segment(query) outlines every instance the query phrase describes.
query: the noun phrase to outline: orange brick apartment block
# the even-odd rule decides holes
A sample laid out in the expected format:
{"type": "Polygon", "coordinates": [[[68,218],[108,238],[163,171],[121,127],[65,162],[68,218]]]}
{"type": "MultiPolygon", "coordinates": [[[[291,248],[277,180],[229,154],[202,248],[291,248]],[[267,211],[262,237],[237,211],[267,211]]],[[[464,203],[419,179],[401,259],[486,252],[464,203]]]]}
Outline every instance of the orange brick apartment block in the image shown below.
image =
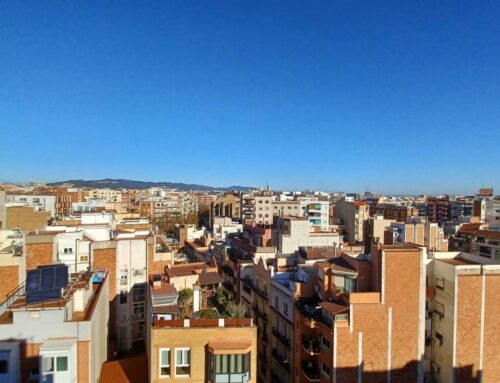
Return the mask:
{"type": "Polygon", "coordinates": [[[500,381],[500,333],[498,329],[498,320],[500,316],[500,307],[498,299],[500,295],[500,265],[487,258],[459,252],[434,253],[434,259],[428,267],[431,297],[429,304],[431,311],[431,327],[428,333],[428,352],[431,356],[433,381],[444,382],[472,382],[492,383],[500,381]]]}
{"type": "Polygon", "coordinates": [[[371,382],[424,382],[424,358],[425,276],[425,251],[412,244],[372,247],[371,256],[352,257],[345,254],[331,260],[317,263],[318,275],[316,290],[319,297],[298,299],[295,312],[295,382],[334,382],[338,383],[371,382]]]}

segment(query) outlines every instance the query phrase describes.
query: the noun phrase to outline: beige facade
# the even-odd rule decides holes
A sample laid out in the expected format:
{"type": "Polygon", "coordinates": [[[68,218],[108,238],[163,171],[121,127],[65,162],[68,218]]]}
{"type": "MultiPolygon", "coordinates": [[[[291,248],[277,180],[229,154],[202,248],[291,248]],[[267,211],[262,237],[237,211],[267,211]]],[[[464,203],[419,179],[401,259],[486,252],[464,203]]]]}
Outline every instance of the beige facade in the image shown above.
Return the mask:
{"type": "Polygon", "coordinates": [[[340,225],[344,227],[346,235],[346,240],[349,242],[360,243],[365,240],[365,225],[369,217],[369,205],[365,202],[348,202],[344,198],[336,202],[334,210],[334,217],[340,220],[340,225]]]}
{"type": "Polygon", "coordinates": [[[18,228],[25,232],[40,230],[47,226],[50,217],[50,213],[46,211],[37,211],[34,207],[28,206],[11,206],[7,208],[7,223],[6,228],[11,229],[18,228]]]}
{"type": "Polygon", "coordinates": [[[168,382],[200,383],[237,382],[253,383],[257,382],[257,330],[250,319],[188,319],[186,320],[169,320],[161,321],[150,327],[150,381],[155,383],[168,382]]]}
{"type": "Polygon", "coordinates": [[[489,383],[497,382],[500,375],[500,355],[497,350],[500,339],[497,328],[497,321],[500,311],[498,303],[495,299],[500,292],[500,265],[488,259],[470,254],[458,252],[435,252],[427,267],[429,288],[428,305],[429,309],[426,335],[427,339],[426,357],[431,360],[430,371],[434,380],[440,382],[478,382],[489,383]]]}

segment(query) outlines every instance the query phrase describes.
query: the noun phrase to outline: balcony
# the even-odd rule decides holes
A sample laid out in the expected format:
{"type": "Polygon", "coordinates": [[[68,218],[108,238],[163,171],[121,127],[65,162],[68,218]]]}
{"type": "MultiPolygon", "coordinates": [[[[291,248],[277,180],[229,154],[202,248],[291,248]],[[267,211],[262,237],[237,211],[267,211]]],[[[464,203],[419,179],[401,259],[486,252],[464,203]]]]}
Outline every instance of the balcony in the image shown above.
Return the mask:
{"type": "Polygon", "coordinates": [[[271,353],[272,355],[280,365],[286,372],[290,372],[290,365],[288,359],[283,355],[275,348],[273,348],[271,353]]]}
{"type": "Polygon", "coordinates": [[[262,311],[258,311],[258,314],[264,322],[268,322],[268,314],[266,312],[262,311]]]}
{"type": "Polygon", "coordinates": [[[303,336],[302,339],[302,344],[303,348],[308,354],[313,355],[319,355],[320,351],[320,343],[318,339],[314,337],[309,337],[303,336]]]}
{"type": "Polygon", "coordinates": [[[302,370],[304,375],[308,381],[313,382],[319,382],[320,380],[320,374],[319,367],[314,363],[310,361],[304,360],[302,363],[302,370]]]}
{"type": "Polygon", "coordinates": [[[275,327],[272,328],[272,333],[282,344],[288,348],[290,348],[290,339],[285,336],[286,335],[281,334],[277,328],[275,327]]]}

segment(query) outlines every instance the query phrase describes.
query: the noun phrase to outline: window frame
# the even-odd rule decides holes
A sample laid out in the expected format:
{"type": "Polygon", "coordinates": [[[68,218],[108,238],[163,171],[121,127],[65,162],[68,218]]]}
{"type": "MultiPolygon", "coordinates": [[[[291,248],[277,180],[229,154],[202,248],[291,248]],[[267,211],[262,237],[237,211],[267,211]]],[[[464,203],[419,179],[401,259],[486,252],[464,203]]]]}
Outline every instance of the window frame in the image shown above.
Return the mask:
{"type": "Polygon", "coordinates": [[[9,360],[7,359],[2,359],[1,358],[0,363],[5,366],[5,369],[2,373],[0,369],[0,375],[5,375],[9,374],[9,360]]]}
{"type": "Polygon", "coordinates": [[[189,347],[177,347],[179,348],[175,348],[175,364],[174,368],[175,368],[174,374],[175,378],[188,378],[190,377],[191,367],[190,363],[191,361],[191,348],[189,347]],[[182,351],[182,360],[183,358],[184,360],[184,352],[188,352],[188,361],[187,365],[183,360],[182,362],[184,363],[180,364],[179,365],[178,356],[178,351],[182,351]],[[177,372],[177,368],[179,367],[189,367],[189,372],[186,376],[186,374],[178,374],[177,372]]]}
{"type": "Polygon", "coordinates": [[[159,378],[170,378],[171,374],[171,348],[160,348],[159,351],[159,378]],[[163,351],[167,351],[168,353],[168,365],[164,365],[162,362],[162,353],[163,351]],[[167,366],[170,372],[168,375],[166,375],[162,374],[162,368],[163,368],[167,366]]]}
{"type": "Polygon", "coordinates": [[[444,290],[445,285],[445,281],[443,277],[441,276],[435,275],[435,286],[437,289],[444,290]],[[437,282],[439,281],[440,283],[437,282]]]}

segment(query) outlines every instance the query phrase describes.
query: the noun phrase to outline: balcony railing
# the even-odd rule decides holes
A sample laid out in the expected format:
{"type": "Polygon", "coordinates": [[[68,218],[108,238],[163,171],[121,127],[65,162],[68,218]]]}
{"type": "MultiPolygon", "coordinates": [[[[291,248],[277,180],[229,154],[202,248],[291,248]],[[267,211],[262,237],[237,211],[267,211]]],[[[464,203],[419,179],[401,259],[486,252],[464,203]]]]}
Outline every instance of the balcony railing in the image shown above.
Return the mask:
{"type": "Polygon", "coordinates": [[[313,337],[309,337],[303,336],[302,341],[302,345],[304,349],[308,354],[313,355],[318,355],[320,352],[320,344],[319,339],[313,337]]]}
{"type": "Polygon", "coordinates": [[[157,320],[153,323],[155,328],[167,328],[172,327],[176,328],[189,327],[252,327],[254,324],[251,318],[221,318],[217,319],[185,319],[157,320]]]}
{"type": "Polygon", "coordinates": [[[281,334],[277,328],[273,326],[272,331],[273,335],[284,345],[288,348],[290,348],[290,339],[285,336],[286,335],[281,334]]]}
{"type": "Polygon", "coordinates": [[[314,363],[310,361],[304,360],[302,363],[302,367],[303,373],[307,380],[312,382],[316,382],[320,381],[320,372],[318,366],[314,363]]]}

